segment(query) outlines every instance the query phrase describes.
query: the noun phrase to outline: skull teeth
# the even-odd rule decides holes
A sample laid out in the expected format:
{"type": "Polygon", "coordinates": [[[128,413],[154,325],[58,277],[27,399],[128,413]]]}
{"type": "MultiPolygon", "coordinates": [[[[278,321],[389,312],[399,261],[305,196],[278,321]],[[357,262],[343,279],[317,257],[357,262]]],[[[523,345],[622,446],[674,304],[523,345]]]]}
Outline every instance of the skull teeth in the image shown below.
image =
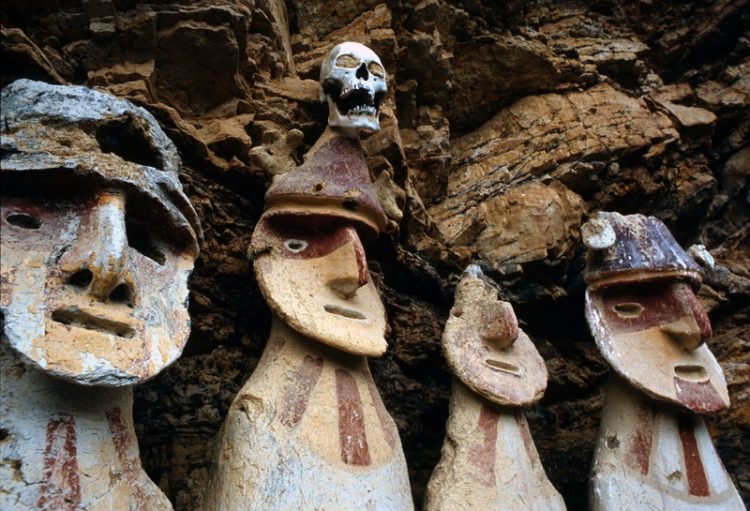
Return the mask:
{"type": "Polygon", "coordinates": [[[376,109],[374,107],[370,106],[365,106],[361,105],[355,107],[347,112],[347,113],[352,114],[360,114],[365,113],[370,114],[374,114],[376,113],[376,109]]]}
{"type": "Polygon", "coordinates": [[[362,87],[353,87],[346,90],[337,96],[332,97],[340,114],[345,115],[377,115],[378,109],[376,103],[375,98],[370,90],[362,87]]]}
{"type": "Polygon", "coordinates": [[[368,95],[372,96],[372,92],[369,88],[356,86],[354,87],[345,87],[342,91],[340,96],[341,98],[345,98],[351,94],[356,91],[366,92],[368,95]]]}

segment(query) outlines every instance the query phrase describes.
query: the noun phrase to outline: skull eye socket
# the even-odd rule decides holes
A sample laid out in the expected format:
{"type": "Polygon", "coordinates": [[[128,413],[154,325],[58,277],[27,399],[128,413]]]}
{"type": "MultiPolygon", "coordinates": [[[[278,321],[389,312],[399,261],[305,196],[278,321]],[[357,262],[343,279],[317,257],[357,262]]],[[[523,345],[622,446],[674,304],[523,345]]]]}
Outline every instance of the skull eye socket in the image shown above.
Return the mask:
{"type": "Polygon", "coordinates": [[[385,72],[382,66],[376,62],[372,62],[368,65],[368,69],[371,74],[380,78],[385,78],[385,72]]]}
{"type": "Polygon", "coordinates": [[[340,67],[349,68],[354,68],[358,67],[360,63],[360,59],[350,54],[339,55],[335,61],[335,65],[340,67]]]}

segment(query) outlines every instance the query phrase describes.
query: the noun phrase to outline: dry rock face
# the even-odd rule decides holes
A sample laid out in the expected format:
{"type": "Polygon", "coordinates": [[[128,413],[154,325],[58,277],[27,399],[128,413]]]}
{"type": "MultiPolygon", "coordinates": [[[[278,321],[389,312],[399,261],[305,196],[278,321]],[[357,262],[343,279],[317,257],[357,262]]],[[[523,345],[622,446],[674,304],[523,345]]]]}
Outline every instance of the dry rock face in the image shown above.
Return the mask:
{"type": "Polygon", "coordinates": [[[747,2],[532,2],[346,1],[160,2],[151,6],[105,0],[80,4],[5,2],[2,9],[4,83],[23,77],[101,87],[150,109],[177,146],[185,164],[180,179],[203,223],[206,237],[190,283],[192,334],[182,358],[170,370],[136,391],[135,418],[145,467],[178,509],[191,509],[206,480],[207,453],[237,389],[252,371],[268,334],[270,317],[245,255],[272,176],[297,166],[325,126],[326,107],[318,102],[317,80],[321,58],[337,43],[355,39],[378,53],[391,80],[381,110],[381,131],[363,140],[367,161],[388,219],[388,232],[368,256],[386,306],[390,331],[386,356],[372,363],[373,376],[400,431],[417,506],[440,453],[448,407],[450,376],[440,351],[440,339],[458,277],[465,264],[476,260],[515,308],[520,323],[546,361],[550,382],[543,401],[528,410],[530,427],[548,476],[571,509],[585,509],[585,490],[600,418],[602,387],[609,369],[594,346],[583,317],[583,251],[578,229],[596,209],[653,215],[664,221],[684,248],[701,242],[715,261],[699,294],[713,324],[710,347],[725,371],[732,406],[707,422],[717,450],[742,497],[750,498],[748,459],[750,349],[750,226],[748,143],[750,136],[750,9],[747,2]]]}

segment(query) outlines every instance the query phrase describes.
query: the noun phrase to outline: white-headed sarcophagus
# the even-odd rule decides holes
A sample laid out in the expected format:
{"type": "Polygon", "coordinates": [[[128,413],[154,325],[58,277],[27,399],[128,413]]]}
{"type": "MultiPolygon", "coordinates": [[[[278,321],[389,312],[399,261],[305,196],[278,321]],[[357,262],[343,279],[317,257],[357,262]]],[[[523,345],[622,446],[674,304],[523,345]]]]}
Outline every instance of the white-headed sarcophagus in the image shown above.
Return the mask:
{"type": "Polygon", "coordinates": [[[700,269],[681,248],[661,221],[653,217],[600,212],[582,227],[583,240],[588,249],[586,273],[586,318],[599,349],[614,370],[606,391],[601,428],[592,471],[590,501],[592,510],[744,510],[744,506],[717,454],[701,415],[721,411],[729,406],[727,386],[721,368],[705,342],[711,335],[710,321],[694,292],[701,284],[700,269]]]}
{"type": "Polygon", "coordinates": [[[179,156],[153,117],[143,109],[109,95],[85,88],[18,80],[2,90],[2,230],[0,259],[2,272],[2,374],[0,424],[3,433],[0,467],[0,509],[78,510],[172,509],[168,500],[142,470],[132,418],[132,385],[154,376],[179,356],[189,334],[187,279],[197,255],[201,226],[178,180],[179,156]]]}
{"type": "Polygon", "coordinates": [[[523,407],[535,404],[542,396],[547,384],[547,372],[544,361],[527,335],[519,328],[511,304],[498,299],[497,292],[484,278],[478,266],[470,265],[456,288],[455,302],[446,324],[442,340],[444,354],[454,375],[446,435],[441,459],[429,482],[425,507],[426,511],[497,510],[565,510],[565,504],[546,476],[531,435],[523,407]]]}
{"type": "Polygon", "coordinates": [[[369,371],[366,356],[380,356],[386,351],[384,308],[368,270],[364,246],[386,228],[386,218],[376,196],[358,137],[361,127],[377,129],[377,107],[385,90],[385,73],[374,52],[357,43],[343,43],[332,50],[321,69],[322,96],[328,96],[332,122],[308,154],[304,164],[278,177],[267,192],[264,212],[255,229],[250,249],[259,286],[273,314],[270,336],[260,362],[232,404],[220,435],[211,481],[202,504],[204,510],[371,510],[394,511],[413,509],[406,465],[396,426],[386,410],[369,371]]]}

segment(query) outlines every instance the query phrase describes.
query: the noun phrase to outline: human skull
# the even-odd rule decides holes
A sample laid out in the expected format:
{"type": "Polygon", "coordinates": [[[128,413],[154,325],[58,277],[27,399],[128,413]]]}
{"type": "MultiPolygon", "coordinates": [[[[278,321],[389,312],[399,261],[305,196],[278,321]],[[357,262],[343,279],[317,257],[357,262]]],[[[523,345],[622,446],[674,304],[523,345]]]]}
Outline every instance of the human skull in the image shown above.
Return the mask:
{"type": "Polygon", "coordinates": [[[370,48],[355,42],[344,42],[333,48],[322,63],[320,77],[320,101],[327,101],[329,109],[329,125],[334,127],[360,129],[364,128],[379,130],[379,107],[387,89],[385,70],[379,58],[370,48]]]}

